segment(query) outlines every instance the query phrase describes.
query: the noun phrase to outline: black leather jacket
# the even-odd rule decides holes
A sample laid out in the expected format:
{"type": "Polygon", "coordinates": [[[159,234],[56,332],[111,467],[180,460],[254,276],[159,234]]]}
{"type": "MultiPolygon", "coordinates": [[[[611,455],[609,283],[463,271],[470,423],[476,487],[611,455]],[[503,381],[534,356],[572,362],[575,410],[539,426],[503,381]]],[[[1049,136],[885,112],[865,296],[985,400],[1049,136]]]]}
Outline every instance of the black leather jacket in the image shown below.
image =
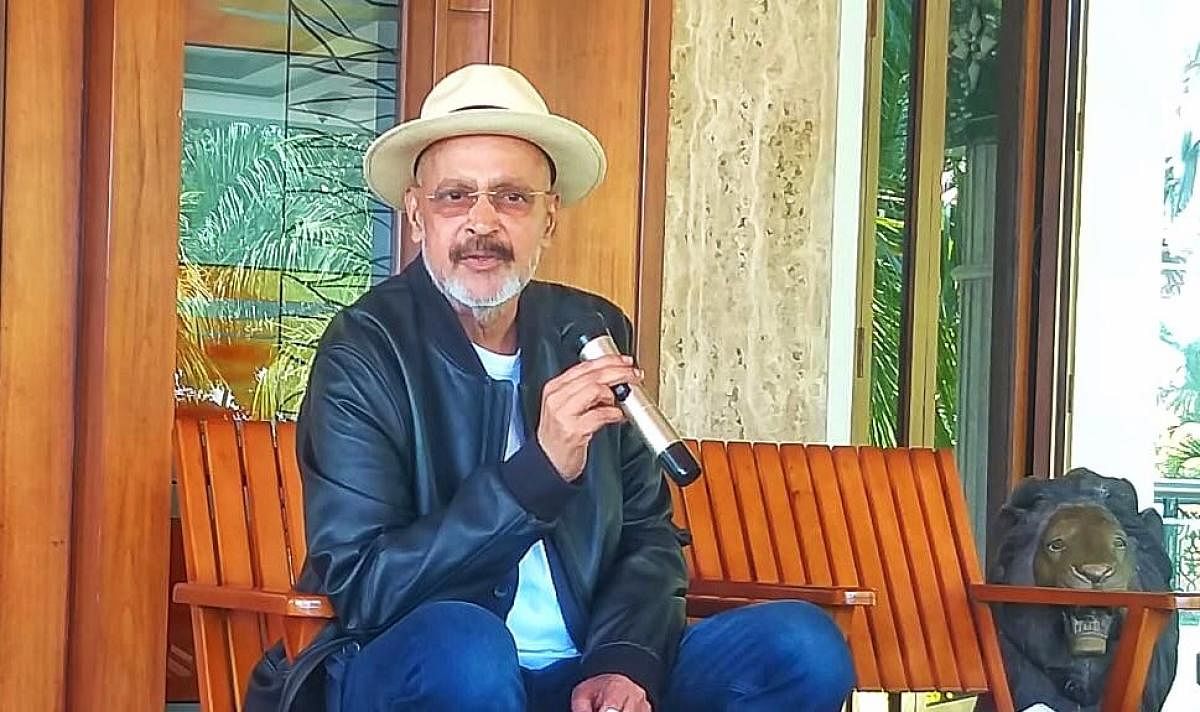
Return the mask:
{"type": "Polygon", "coordinates": [[[520,296],[517,322],[522,367],[520,393],[526,427],[525,446],[503,463],[513,384],[489,379],[450,305],[433,284],[420,259],[411,267],[375,288],[332,321],[317,352],[299,420],[297,452],[304,485],[308,558],[300,589],[330,595],[341,632],[363,644],[424,602],[449,599],[473,602],[504,618],[514,602],[518,562],[533,542],[544,537],[566,626],[583,658],[584,674],[624,673],[658,698],[685,623],[684,602],[687,580],[681,549],[682,535],[672,524],[670,493],[646,446],[632,426],[606,427],[592,439],[584,474],[571,484],[558,475],[535,439],[543,384],[577,362],[561,338],[563,323],[581,310],[601,311],[623,353],[629,353],[632,328],[617,308],[601,298],[561,286],[533,281],[520,296]]]}

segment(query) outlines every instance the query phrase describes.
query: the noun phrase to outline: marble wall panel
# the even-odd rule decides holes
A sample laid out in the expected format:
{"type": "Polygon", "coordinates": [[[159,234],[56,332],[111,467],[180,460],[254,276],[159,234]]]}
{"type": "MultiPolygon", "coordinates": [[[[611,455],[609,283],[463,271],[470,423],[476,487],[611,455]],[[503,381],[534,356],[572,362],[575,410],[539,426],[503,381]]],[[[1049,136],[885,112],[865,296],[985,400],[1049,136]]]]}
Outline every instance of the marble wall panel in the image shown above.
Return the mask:
{"type": "Polygon", "coordinates": [[[819,441],[825,437],[828,370],[828,329],[838,43],[839,0],[676,0],[672,54],[660,402],[682,433],[694,438],[819,441]]]}

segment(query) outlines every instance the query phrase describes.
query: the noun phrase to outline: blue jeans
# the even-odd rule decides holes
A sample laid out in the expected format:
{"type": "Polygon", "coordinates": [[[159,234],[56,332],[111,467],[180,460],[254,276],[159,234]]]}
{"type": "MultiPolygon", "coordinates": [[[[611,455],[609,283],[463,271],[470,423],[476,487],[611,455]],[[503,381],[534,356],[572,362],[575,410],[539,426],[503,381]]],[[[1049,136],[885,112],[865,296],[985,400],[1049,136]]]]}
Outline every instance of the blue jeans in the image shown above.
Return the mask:
{"type": "MultiPolygon", "coordinates": [[[[328,662],[328,712],[390,712],[394,710],[451,711],[509,711],[568,712],[572,689],[582,680],[580,660],[567,659],[535,672],[519,667],[515,645],[501,618],[473,604],[446,600],[421,606],[360,650],[343,651],[328,662]]],[[[736,609],[699,622],[686,630],[662,703],[655,710],[702,712],[710,710],[825,712],[837,711],[853,685],[853,672],[849,651],[842,634],[822,610],[805,602],[781,601],[736,609]]]]}

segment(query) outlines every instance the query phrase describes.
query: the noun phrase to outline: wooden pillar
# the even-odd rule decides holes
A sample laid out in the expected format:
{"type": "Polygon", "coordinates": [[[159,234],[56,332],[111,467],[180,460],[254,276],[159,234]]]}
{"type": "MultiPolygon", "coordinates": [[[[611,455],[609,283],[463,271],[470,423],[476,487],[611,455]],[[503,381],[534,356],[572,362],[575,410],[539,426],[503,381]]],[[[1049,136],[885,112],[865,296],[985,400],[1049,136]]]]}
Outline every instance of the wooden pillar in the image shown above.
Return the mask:
{"type": "Polygon", "coordinates": [[[182,0],[88,0],[84,66],[86,70],[80,276],[80,320],[73,554],[73,575],[68,666],[68,707],[71,711],[162,708],[165,670],[173,387],[178,196],[183,67],[184,7],[182,0]]]}
{"type": "Polygon", "coordinates": [[[1038,143],[1041,96],[1040,71],[1042,60],[1041,30],[1044,0],[1032,0],[1026,3],[1004,3],[1001,23],[1000,52],[999,142],[997,172],[996,249],[994,254],[992,359],[991,368],[988,463],[988,521],[992,521],[1009,494],[1029,471],[1030,454],[1031,320],[1033,316],[1033,270],[1039,167],[1038,143]]]}
{"type": "Polygon", "coordinates": [[[0,255],[0,637],[11,649],[0,669],[0,710],[161,710],[164,672],[171,411],[173,406],[174,302],[184,8],[179,0],[8,0],[5,7],[2,224],[0,255]]]}
{"type": "Polygon", "coordinates": [[[0,709],[55,712],[64,708],[63,684],[68,616],[75,348],[78,216],[83,0],[7,0],[5,25],[2,222],[0,229],[0,639],[7,649],[0,667],[0,709]]]}

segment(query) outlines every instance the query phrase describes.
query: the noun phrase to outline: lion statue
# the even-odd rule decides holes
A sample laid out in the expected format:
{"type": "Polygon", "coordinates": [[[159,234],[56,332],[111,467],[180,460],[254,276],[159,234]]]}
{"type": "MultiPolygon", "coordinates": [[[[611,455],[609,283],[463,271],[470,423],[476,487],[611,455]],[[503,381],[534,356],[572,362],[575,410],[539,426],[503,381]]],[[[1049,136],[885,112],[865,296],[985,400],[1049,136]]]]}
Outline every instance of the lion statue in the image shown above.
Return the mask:
{"type": "MultiPolygon", "coordinates": [[[[1078,468],[1057,479],[1029,479],[1013,493],[1001,511],[992,535],[996,550],[988,578],[991,583],[1110,590],[1168,591],[1171,586],[1172,565],[1165,551],[1162,518],[1151,509],[1138,513],[1136,492],[1128,480],[1106,477],[1078,468]]],[[[1090,712],[1098,710],[1123,617],[1121,609],[1078,608],[1007,604],[994,607],[1009,682],[1018,711],[1040,702],[1059,712],[1090,712]]],[[[1179,632],[1177,617],[1172,616],[1155,647],[1141,707],[1142,712],[1159,712],[1175,680],[1179,632]]]]}

